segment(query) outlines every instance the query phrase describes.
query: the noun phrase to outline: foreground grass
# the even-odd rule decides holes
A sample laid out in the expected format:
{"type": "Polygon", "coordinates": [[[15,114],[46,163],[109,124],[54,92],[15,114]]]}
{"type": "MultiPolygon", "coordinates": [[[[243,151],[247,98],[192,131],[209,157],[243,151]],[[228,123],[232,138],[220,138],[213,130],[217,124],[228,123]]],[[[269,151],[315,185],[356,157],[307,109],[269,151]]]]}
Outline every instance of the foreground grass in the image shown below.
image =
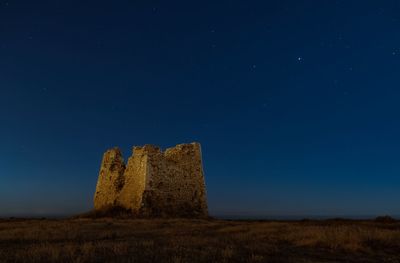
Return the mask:
{"type": "Polygon", "coordinates": [[[75,219],[73,220],[0,220],[0,262],[339,262],[400,262],[400,223],[395,222],[383,223],[368,221],[314,221],[292,222],[257,222],[210,220],[152,220],[138,219],[134,220],[114,219],[75,219]]]}

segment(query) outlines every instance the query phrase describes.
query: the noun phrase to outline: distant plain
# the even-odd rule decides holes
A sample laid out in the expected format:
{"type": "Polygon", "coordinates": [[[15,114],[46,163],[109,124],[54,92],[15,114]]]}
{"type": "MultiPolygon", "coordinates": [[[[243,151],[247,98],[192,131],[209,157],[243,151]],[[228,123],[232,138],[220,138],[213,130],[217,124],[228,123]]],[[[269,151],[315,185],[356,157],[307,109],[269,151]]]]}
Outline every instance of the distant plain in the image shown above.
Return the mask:
{"type": "Polygon", "coordinates": [[[0,262],[339,262],[400,262],[400,222],[387,217],[376,220],[306,220],[294,221],[230,220],[160,219],[143,219],[80,218],[76,219],[0,219],[0,262]]]}

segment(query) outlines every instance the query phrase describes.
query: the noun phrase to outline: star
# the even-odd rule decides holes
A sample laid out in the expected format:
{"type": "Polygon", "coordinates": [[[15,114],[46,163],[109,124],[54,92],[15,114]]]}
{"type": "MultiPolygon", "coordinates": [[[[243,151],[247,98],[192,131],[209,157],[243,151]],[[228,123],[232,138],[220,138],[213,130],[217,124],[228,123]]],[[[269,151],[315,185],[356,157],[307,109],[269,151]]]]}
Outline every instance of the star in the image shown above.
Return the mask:
{"type": "Polygon", "coordinates": [[[300,63],[303,59],[302,57],[298,57],[297,59],[300,63]]]}

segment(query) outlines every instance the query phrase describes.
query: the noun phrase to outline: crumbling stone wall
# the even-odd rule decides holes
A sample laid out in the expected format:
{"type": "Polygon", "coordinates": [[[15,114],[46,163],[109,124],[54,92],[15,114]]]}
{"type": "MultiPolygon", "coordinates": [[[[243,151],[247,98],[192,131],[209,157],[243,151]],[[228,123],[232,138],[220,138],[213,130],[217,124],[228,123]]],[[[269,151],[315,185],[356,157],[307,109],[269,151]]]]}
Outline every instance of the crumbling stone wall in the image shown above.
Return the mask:
{"type": "Polygon", "coordinates": [[[199,143],[192,143],[190,144],[181,144],[162,152],[159,147],[148,145],[133,148],[133,154],[129,159],[127,165],[117,183],[119,191],[112,191],[112,195],[108,199],[103,197],[110,192],[107,188],[107,183],[112,189],[114,184],[110,178],[114,178],[115,171],[111,172],[110,168],[109,161],[104,162],[104,157],[100,171],[99,180],[95,197],[95,208],[100,209],[111,204],[131,210],[134,214],[142,216],[203,217],[208,216],[204,176],[201,155],[201,148],[199,143]],[[120,181],[123,181],[121,188],[120,181]]]}
{"type": "Polygon", "coordinates": [[[94,198],[94,203],[95,209],[100,209],[103,207],[107,207],[116,205],[116,199],[124,185],[124,176],[125,166],[121,151],[117,148],[108,150],[104,153],[100,170],[94,198]]]}

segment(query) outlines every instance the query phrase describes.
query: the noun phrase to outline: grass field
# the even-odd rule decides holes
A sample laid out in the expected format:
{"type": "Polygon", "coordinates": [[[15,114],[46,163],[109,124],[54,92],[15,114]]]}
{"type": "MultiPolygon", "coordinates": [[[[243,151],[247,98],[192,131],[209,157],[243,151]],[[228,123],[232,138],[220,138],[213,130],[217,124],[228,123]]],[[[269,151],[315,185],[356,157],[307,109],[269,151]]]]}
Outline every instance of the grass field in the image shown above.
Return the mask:
{"type": "Polygon", "coordinates": [[[400,223],[394,222],[326,220],[327,221],[300,221],[296,222],[199,220],[179,219],[98,219],[42,220],[2,219],[0,223],[0,262],[200,262],[400,262],[400,223]]]}

